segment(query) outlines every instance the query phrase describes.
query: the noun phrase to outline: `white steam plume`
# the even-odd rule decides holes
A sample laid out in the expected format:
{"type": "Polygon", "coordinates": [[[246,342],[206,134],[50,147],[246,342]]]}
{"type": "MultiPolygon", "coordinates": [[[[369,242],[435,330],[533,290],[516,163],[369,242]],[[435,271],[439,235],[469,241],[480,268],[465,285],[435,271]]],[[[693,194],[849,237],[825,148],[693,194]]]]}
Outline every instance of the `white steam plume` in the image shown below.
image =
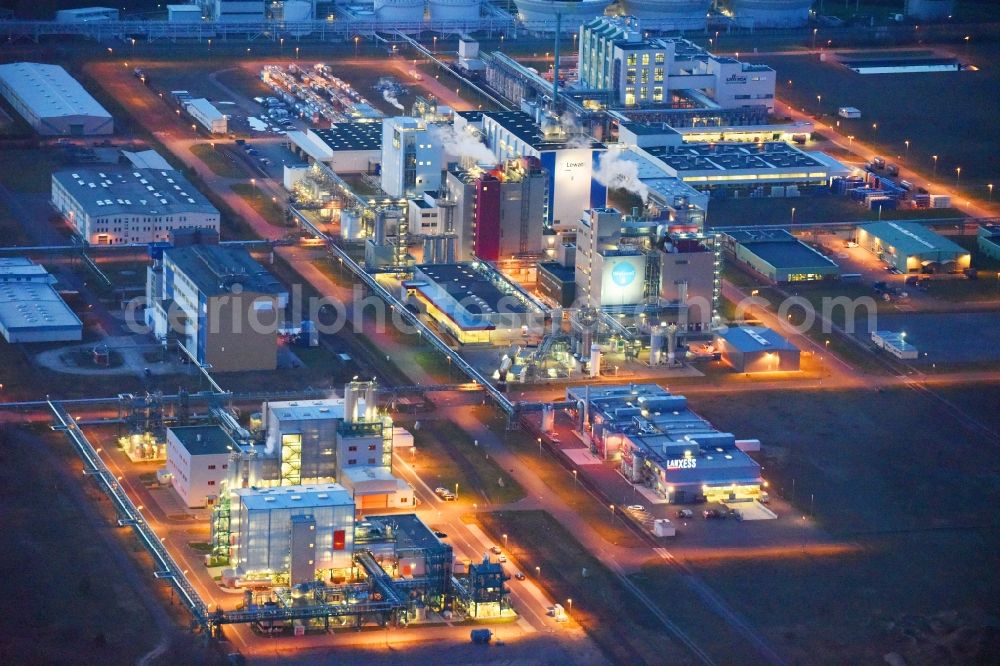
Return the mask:
{"type": "Polygon", "coordinates": [[[404,106],[400,103],[396,97],[390,90],[387,89],[383,91],[383,96],[386,102],[387,102],[397,109],[400,110],[404,110],[404,106]]]}
{"type": "Polygon", "coordinates": [[[565,112],[561,117],[559,121],[561,127],[567,138],[567,147],[572,148],[588,148],[592,146],[592,141],[582,126],[578,124],[574,115],[569,112],[565,112]]]}
{"type": "Polygon", "coordinates": [[[623,189],[639,196],[644,203],[648,200],[649,188],[638,179],[638,165],[634,162],[621,159],[620,151],[609,151],[600,155],[599,167],[594,173],[594,178],[600,183],[610,189],[623,189]]]}
{"type": "Polygon", "coordinates": [[[430,131],[436,141],[440,143],[445,153],[455,158],[470,158],[478,164],[493,166],[497,163],[497,158],[488,148],[475,137],[463,131],[457,131],[452,125],[432,126],[430,131]]]}

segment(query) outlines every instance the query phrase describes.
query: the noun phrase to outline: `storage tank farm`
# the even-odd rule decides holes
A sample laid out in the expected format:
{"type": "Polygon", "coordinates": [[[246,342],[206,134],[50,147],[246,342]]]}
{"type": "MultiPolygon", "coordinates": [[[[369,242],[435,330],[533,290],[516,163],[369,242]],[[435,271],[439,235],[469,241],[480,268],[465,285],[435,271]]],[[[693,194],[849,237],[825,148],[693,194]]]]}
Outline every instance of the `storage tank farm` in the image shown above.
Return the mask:
{"type": "Polygon", "coordinates": [[[473,19],[480,16],[481,0],[428,0],[428,6],[430,21],[448,20],[473,19]]]}
{"type": "Polygon", "coordinates": [[[375,0],[374,5],[375,18],[381,21],[405,21],[418,22],[423,20],[425,4],[423,0],[375,0]]]}
{"type": "Polygon", "coordinates": [[[611,4],[611,0],[514,0],[519,17],[529,31],[537,33],[551,33],[555,31],[557,14],[562,16],[562,32],[575,32],[579,27],[580,23],[604,14],[605,9],[611,4]]]}
{"type": "Polygon", "coordinates": [[[657,30],[705,30],[708,12],[713,0],[620,0],[620,4],[626,15],[633,16],[642,20],[642,27],[657,30]]]}
{"type": "Polygon", "coordinates": [[[796,27],[805,25],[808,21],[812,0],[728,0],[728,5],[737,24],[743,27],[796,27]]]}

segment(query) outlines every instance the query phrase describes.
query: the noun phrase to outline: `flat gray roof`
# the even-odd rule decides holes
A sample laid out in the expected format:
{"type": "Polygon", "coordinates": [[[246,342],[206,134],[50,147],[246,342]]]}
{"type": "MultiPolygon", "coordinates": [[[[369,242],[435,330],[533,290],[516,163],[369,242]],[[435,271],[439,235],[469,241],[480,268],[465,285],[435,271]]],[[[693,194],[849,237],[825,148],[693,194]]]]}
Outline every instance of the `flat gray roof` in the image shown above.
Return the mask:
{"type": "Polygon", "coordinates": [[[61,66],[41,63],[21,62],[9,64],[0,65],[0,87],[10,88],[24,104],[28,106],[36,116],[40,118],[83,115],[111,119],[111,115],[73,78],[61,66]]]}
{"type": "Polygon", "coordinates": [[[930,252],[943,252],[959,254],[968,254],[968,250],[958,245],[952,241],[930,230],[922,224],[917,222],[898,222],[885,221],[862,225],[860,229],[876,237],[885,245],[892,246],[899,252],[908,256],[913,255],[919,255],[930,252]]]}
{"type": "Polygon", "coordinates": [[[130,215],[166,215],[190,213],[218,214],[218,210],[178,171],[152,169],[80,168],[56,172],[52,175],[53,181],[58,182],[79,204],[89,215],[102,217],[119,214],[130,215]]]}
{"type": "Polygon", "coordinates": [[[280,296],[286,293],[284,286],[272,275],[250,256],[249,252],[242,247],[211,245],[192,245],[178,248],[171,248],[164,251],[164,257],[193,282],[201,292],[209,296],[229,293],[236,284],[240,285],[245,292],[280,296]]]}
{"type": "Polygon", "coordinates": [[[377,122],[332,123],[329,129],[312,129],[311,132],[323,142],[333,152],[361,150],[380,150],[382,145],[383,125],[377,122]]]}
{"type": "Polygon", "coordinates": [[[800,150],[783,142],[767,142],[758,144],[732,143],[711,143],[697,144],[689,143],[676,146],[663,146],[643,148],[647,153],[659,159],[679,173],[690,171],[709,171],[762,170],[800,168],[822,168],[829,166],[800,150]]]}
{"type": "Polygon", "coordinates": [[[236,449],[235,443],[228,433],[218,425],[204,425],[200,426],[173,427],[168,431],[183,445],[190,455],[200,455],[225,454],[236,449]]]}
{"type": "Polygon", "coordinates": [[[82,322],[63,300],[50,284],[37,282],[0,282],[0,321],[6,331],[21,331],[81,328],[82,322]]]}
{"type": "Polygon", "coordinates": [[[233,491],[240,499],[240,503],[250,511],[301,508],[312,508],[326,506],[354,506],[354,500],[349,492],[342,486],[334,483],[330,484],[286,486],[263,489],[251,488],[241,488],[233,491]]]}

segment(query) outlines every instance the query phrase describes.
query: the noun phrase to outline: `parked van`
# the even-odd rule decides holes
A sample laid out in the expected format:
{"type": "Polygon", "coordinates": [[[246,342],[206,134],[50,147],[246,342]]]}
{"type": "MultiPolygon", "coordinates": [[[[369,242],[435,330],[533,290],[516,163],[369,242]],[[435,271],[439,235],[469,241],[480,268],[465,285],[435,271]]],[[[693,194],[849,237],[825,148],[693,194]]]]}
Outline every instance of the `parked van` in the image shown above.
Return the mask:
{"type": "Polygon", "coordinates": [[[902,188],[907,191],[909,191],[913,188],[913,184],[910,181],[906,180],[901,180],[899,183],[902,188]]]}

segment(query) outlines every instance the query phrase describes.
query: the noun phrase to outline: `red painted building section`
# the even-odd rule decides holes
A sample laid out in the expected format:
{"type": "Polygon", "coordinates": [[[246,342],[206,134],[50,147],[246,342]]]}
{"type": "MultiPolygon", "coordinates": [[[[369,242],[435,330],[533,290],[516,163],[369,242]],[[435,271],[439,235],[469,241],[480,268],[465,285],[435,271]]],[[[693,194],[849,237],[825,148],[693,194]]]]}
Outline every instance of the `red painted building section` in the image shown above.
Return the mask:
{"type": "Polygon", "coordinates": [[[501,184],[498,178],[491,174],[485,174],[476,181],[476,202],[474,224],[474,254],[479,258],[486,261],[497,261],[500,257],[501,226],[500,221],[501,199],[501,184]]]}

